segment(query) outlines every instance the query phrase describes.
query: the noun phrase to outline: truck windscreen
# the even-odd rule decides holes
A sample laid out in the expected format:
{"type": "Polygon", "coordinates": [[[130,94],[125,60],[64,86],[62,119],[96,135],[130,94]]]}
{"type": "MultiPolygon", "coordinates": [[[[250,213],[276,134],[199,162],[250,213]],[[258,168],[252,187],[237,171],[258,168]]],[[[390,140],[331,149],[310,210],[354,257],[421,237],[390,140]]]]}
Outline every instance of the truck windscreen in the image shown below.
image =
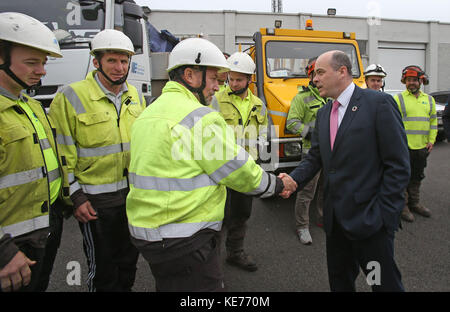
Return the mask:
{"type": "Polygon", "coordinates": [[[54,31],[62,49],[69,48],[85,47],[92,37],[102,29],[104,28],[104,12],[102,3],[94,1],[86,2],[85,0],[81,6],[77,0],[16,0],[12,1],[0,1],[0,12],[17,12],[26,14],[35,18],[41,21],[53,31],[54,31]]]}
{"type": "Polygon", "coordinates": [[[341,43],[306,42],[280,41],[268,41],[266,44],[266,71],[268,76],[272,78],[286,78],[293,77],[306,78],[307,76],[305,69],[310,58],[316,57],[327,51],[336,50],[340,50],[346,53],[349,57],[352,63],[352,73],[353,77],[359,77],[360,75],[357,52],[355,46],[351,44],[341,43]]]}

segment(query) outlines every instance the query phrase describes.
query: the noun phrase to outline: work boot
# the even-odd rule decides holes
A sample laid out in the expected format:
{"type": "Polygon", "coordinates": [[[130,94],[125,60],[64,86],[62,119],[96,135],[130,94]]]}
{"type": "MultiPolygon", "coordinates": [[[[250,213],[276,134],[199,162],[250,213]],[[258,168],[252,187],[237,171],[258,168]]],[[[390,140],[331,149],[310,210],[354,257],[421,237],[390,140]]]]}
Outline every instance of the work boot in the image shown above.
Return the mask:
{"type": "Polygon", "coordinates": [[[256,271],[258,268],[256,264],[256,263],[251,256],[247,254],[242,250],[241,251],[228,253],[228,255],[226,259],[226,262],[231,265],[235,266],[247,271],[252,272],[256,271]]]}
{"type": "Polygon", "coordinates": [[[425,217],[430,217],[431,215],[431,211],[422,205],[420,203],[420,191],[421,181],[411,181],[408,186],[408,192],[409,196],[408,205],[410,210],[421,215],[425,217]]]}
{"type": "Polygon", "coordinates": [[[431,215],[431,211],[427,208],[420,204],[417,204],[417,205],[410,207],[411,211],[412,211],[422,216],[426,217],[430,217],[431,215]]]}
{"type": "Polygon", "coordinates": [[[405,206],[402,211],[401,214],[401,218],[405,221],[410,222],[414,222],[415,219],[414,216],[409,209],[408,206],[405,206]]]}
{"type": "Polygon", "coordinates": [[[308,228],[303,228],[305,229],[297,229],[297,234],[301,243],[305,245],[309,245],[312,244],[312,238],[311,236],[308,228]]]}

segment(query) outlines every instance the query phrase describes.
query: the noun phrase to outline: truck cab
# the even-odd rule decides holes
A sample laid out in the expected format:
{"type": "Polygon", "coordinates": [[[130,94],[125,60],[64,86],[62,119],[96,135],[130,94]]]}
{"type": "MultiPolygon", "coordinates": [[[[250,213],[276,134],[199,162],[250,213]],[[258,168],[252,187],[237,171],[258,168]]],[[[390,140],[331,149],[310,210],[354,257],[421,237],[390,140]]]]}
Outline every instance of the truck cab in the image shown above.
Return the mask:
{"type": "Polygon", "coordinates": [[[0,12],[17,12],[26,14],[41,21],[54,32],[59,42],[63,58],[48,57],[46,68],[47,74],[42,80],[42,87],[29,91],[32,96],[48,107],[59,89],[65,85],[84,79],[89,71],[94,69],[90,53],[90,41],[100,31],[106,29],[116,29],[122,31],[130,38],[133,43],[136,54],[132,57],[127,81],[136,87],[139,93],[149,99],[151,95],[150,75],[151,71],[150,54],[147,31],[142,9],[132,1],[114,0],[15,0],[13,1],[2,1],[0,5],[0,12]]]}
{"type": "Polygon", "coordinates": [[[286,133],[286,122],[291,102],[302,86],[307,86],[309,82],[305,68],[309,59],[331,50],[341,50],[348,55],[352,63],[352,73],[355,84],[359,86],[364,86],[363,68],[358,45],[355,39],[355,33],[328,31],[318,31],[312,30],[312,22],[305,30],[295,29],[269,28],[262,28],[253,35],[254,44],[249,52],[256,64],[256,73],[253,80],[255,83],[251,85],[252,90],[265,104],[268,111],[270,129],[268,133],[267,146],[264,153],[259,153],[266,159],[260,159],[264,169],[268,171],[274,171],[278,170],[287,171],[297,166],[301,158],[302,148],[301,137],[286,133]]]}

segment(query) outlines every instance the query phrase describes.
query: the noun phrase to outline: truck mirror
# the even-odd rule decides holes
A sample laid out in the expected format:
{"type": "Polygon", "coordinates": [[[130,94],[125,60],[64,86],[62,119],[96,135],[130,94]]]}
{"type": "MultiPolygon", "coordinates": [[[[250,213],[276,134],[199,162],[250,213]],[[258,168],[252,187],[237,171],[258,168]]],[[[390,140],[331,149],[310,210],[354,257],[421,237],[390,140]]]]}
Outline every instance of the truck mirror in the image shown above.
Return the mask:
{"type": "Polygon", "coordinates": [[[129,18],[128,16],[125,16],[123,28],[123,32],[129,37],[132,42],[135,49],[136,54],[142,53],[143,43],[143,34],[140,22],[133,18],[129,18]]]}
{"type": "Polygon", "coordinates": [[[144,12],[142,8],[140,6],[130,2],[124,2],[123,5],[123,12],[125,16],[128,16],[133,17],[138,19],[143,18],[144,14],[144,12]]]}
{"type": "Polygon", "coordinates": [[[90,21],[94,21],[98,19],[98,12],[101,8],[102,10],[102,4],[98,3],[95,7],[90,6],[90,4],[94,4],[86,1],[82,2],[80,2],[80,4],[82,8],[82,14],[84,19],[90,21]]]}
{"type": "Polygon", "coordinates": [[[82,13],[84,19],[89,21],[93,21],[97,20],[98,14],[98,10],[88,9],[84,9],[83,8],[82,13]]]}
{"type": "Polygon", "coordinates": [[[141,25],[139,19],[143,18],[144,14],[142,8],[134,3],[128,2],[123,2],[123,8],[124,20],[123,31],[131,40],[134,46],[136,54],[142,53],[143,45],[143,34],[141,25]]]}

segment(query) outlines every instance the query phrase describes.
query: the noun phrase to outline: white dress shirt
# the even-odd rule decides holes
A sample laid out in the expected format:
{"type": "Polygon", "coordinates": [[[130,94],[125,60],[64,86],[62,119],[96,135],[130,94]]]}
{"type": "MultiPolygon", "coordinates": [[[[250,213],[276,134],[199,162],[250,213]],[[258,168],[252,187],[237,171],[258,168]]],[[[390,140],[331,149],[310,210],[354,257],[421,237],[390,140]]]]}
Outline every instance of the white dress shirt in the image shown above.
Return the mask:
{"type": "Polygon", "coordinates": [[[355,87],[355,85],[352,81],[347,88],[338,96],[337,100],[340,104],[339,108],[338,109],[338,128],[340,125],[342,120],[347,109],[347,107],[353,94],[355,87]]]}

